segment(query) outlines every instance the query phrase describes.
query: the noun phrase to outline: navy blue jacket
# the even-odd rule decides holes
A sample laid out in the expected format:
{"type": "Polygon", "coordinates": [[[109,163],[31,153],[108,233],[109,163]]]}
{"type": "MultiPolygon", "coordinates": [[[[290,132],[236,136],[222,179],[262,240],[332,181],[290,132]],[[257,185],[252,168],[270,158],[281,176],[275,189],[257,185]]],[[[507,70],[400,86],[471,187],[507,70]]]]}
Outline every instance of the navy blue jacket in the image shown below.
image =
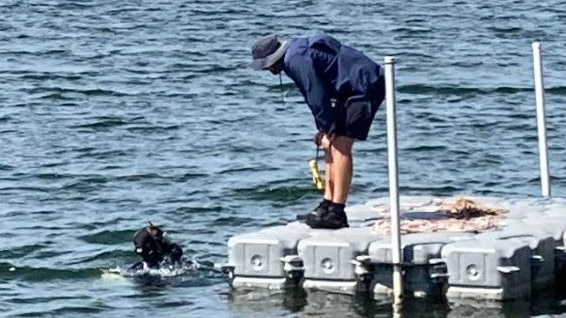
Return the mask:
{"type": "Polygon", "coordinates": [[[331,99],[335,99],[338,105],[343,105],[347,98],[358,95],[366,96],[370,100],[376,84],[380,76],[380,66],[359,51],[341,43],[333,37],[326,35],[316,35],[310,37],[289,39],[289,46],[285,54],[284,63],[284,72],[293,80],[305,99],[315,119],[317,129],[331,134],[336,121],[334,109],[331,104],[331,99]]]}

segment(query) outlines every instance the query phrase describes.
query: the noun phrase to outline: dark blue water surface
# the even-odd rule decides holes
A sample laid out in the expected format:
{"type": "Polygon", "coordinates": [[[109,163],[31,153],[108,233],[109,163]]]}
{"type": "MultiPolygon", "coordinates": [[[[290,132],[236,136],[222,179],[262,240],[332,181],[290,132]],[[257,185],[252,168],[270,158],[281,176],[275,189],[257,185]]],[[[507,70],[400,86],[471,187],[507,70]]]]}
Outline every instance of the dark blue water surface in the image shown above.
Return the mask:
{"type": "MultiPolygon", "coordinates": [[[[292,83],[284,76],[282,91],[277,77],[249,69],[251,45],[262,34],[273,31],[284,37],[325,31],[381,62],[386,55],[396,56],[400,186],[402,194],[441,195],[469,194],[514,197],[538,197],[540,192],[531,42],[542,40],[546,91],[547,126],[553,196],[566,196],[566,111],[566,3],[562,1],[398,1],[380,2],[363,0],[291,1],[54,0],[1,0],[0,5],[0,283],[0,317],[391,317],[391,306],[363,299],[327,294],[293,292],[274,294],[231,293],[222,274],[201,273],[155,285],[101,276],[101,269],[134,261],[131,238],[136,229],[151,221],[161,225],[196,259],[220,263],[227,260],[226,240],[235,234],[285,222],[313,206],[320,198],[310,182],[307,160],[314,155],[312,117],[292,83]]],[[[368,141],[355,146],[355,175],[350,204],[359,203],[388,193],[384,105],[374,123],[368,141]]],[[[410,302],[402,311],[405,317],[526,317],[563,312],[560,295],[550,294],[530,303],[514,303],[499,307],[410,302]]]]}

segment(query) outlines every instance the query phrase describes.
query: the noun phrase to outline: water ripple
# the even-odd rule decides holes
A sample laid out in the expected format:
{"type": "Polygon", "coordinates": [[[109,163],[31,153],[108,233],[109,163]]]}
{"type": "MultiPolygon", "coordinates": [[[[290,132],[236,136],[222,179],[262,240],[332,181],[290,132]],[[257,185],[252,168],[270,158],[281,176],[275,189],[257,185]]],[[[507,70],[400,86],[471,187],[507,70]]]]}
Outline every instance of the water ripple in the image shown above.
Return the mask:
{"type": "MultiPolygon", "coordinates": [[[[564,113],[561,107],[566,101],[566,57],[560,35],[566,32],[564,3],[442,1],[390,2],[371,3],[366,0],[292,1],[155,1],[119,2],[107,0],[63,1],[4,1],[0,3],[3,18],[0,27],[6,36],[0,37],[0,104],[0,213],[3,223],[0,275],[1,306],[9,317],[150,315],[172,317],[183,313],[192,316],[290,317],[313,314],[312,306],[326,306],[323,312],[354,316],[388,315],[390,311],[374,304],[328,303],[324,298],[282,297],[277,301],[241,302],[227,297],[228,285],[220,277],[194,276],[184,281],[149,284],[100,279],[100,269],[113,262],[124,264],[133,261],[131,235],[150,220],[163,226],[186,250],[187,256],[220,263],[226,261],[226,241],[232,235],[290,221],[296,213],[311,210],[321,197],[311,184],[307,160],[314,155],[312,117],[291,80],[283,76],[281,86],[277,77],[249,69],[251,44],[261,35],[274,31],[282,37],[326,31],[381,62],[384,55],[396,55],[400,187],[401,193],[447,195],[464,193],[536,198],[540,191],[531,41],[538,38],[543,43],[548,135],[554,196],[563,196],[566,182],[564,113]]],[[[372,128],[368,142],[356,144],[354,179],[349,201],[358,202],[388,194],[384,104],[372,128]]],[[[409,316],[425,311],[428,316],[447,317],[444,309],[432,314],[421,305],[409,310],[409,316]]]]}

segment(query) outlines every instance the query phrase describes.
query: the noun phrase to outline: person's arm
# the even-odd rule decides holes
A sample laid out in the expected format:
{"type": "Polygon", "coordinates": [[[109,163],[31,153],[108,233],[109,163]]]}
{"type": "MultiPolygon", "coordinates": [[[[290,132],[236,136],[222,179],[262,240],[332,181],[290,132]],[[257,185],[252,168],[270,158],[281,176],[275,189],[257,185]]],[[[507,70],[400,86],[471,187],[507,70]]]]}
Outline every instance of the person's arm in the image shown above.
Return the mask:
{"type": "Polygon", "coordinates": [[[134,249],[135,253],[137,254],[145,260],[147,256],[148,250],[149,245],[150,247],[149,241],[152,241],[151,235],[146,227],[144,227],[136,232],[134,235],[133,239],[134,249]]]}
{"type": "Polygon", "coordinates": [[[170,256],[171,260],[175,262],[180,260],[183,254],[183,250],[182,249],[178,244],[174,243],[172,243],[170,247],[170,256]]]}
{"type": "Polygon", "coordinates": [[[178,244],[174,243],[168,238],[164,236],[163,238],[163,242],[166,248],[166,252],[168,253],[171,260],[175,262],[180,260],[183,254],[183,250],[182,249],[178,244]]]}
{"type": "Polygon", "coordinates": [[[330,97],[322,79],[317,75],[314,63],[311,57],[304,55],[294,55],[286,63],[286,73],[295,83],[302,94],[315,119],[317,129],[329,135],[334,131],[335,116],[330,97]]]}

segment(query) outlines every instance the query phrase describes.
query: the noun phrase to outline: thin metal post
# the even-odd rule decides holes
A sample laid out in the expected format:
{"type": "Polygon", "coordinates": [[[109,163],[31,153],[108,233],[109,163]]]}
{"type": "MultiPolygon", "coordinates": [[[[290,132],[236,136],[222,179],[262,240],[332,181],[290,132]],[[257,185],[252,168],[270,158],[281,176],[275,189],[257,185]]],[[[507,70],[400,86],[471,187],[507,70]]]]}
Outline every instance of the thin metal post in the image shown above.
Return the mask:
{"type": "Polygon", "coordinates": [[[536,101],[537,123],[539,147],[540,175],[542,196],[546,198],[550,197],[551,194],[550,185],[548,151],[546,132],[545,110],[544,89],[542,65],[541,43],[537,41],[532,43],[535,89],[536,101]]]}
{"type": "Polygon", "coordinates": [[[391,220],[391,238],[392,250],[393,272],[393,281],[394,303],[400,303],[403,292],[402,273],[402,256],[400,248],[401,243],[400,236],[399,204],[398,183],[398,172],[396,125],[396,109],[395,86],[395,75],[394,66],[396,62],[395,57],[389,56],[384,57],[385,71],[386,93],[387,140],[388,150],[389,186],[389,200],[391,220]]]}

